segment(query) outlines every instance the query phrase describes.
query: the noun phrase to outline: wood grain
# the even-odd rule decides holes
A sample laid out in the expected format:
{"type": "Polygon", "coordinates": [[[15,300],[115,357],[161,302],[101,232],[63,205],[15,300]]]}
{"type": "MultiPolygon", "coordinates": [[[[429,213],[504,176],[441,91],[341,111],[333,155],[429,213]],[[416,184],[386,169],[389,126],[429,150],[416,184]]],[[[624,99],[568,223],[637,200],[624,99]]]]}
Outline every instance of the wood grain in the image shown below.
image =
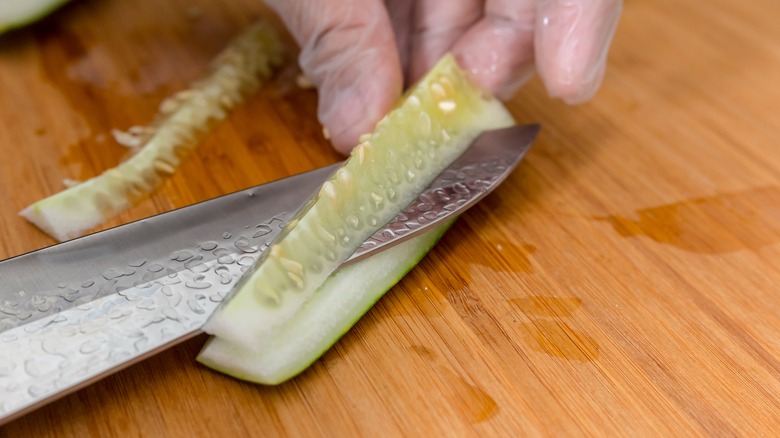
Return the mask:
{"type": "MultiPolygon", "coordinates": [[[[434,251],[307,373],[279,387],[252,386],[210,371],[193,362],[204,338],[198,338],[126,370],[3,427],[0,436],[289,436],[672,435],[745,436],[774,435],[780,426],[780,156],[777,108],[780,96],[779,2],[767,0],[746,3],[658,0],[654,2],[627,1],[602,92],[591,103],[573,108],[549,99],[536,79],[507,104],[519,120],[541,122],[544,131],[528,158],[504,185],[461,219],[434,251]]],[[[117,163],[127,152],[111,140],[110,130],[149,122],[160,100],[202,74],[208,61],[238,29],[266,13],[256,0],[137,2],[80,0],[40,24],[0,39],[0,257],[8,257],[54,243],[15,214],[22,207],[61,188],[63,178],[86,179],[117,163]]],[[[338,161],[316,123],[316,93],[288,87],[283,82],[250,100],[210,134],[201,147],[157,194],[108,224],[114,225],[338,161]]]]}

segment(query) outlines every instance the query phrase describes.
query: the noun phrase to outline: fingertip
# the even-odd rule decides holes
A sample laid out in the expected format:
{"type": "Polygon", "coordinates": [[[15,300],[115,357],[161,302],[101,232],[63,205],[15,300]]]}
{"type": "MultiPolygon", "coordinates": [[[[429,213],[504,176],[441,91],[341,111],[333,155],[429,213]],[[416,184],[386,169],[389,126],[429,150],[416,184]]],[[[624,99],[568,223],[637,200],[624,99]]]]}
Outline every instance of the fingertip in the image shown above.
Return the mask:
{"type": "Polygon", "coordinates": [[[622,8],[622,0],[597,0],[589,2],[579,1],[542,1],[537,16],[537,32],[535,40],[535,51],[537,55],[537,68],[550,97],[559,98],[569,104],[579,104],[591,99],[599,88],[603,80],[609,47],[615,31],[622,8]]]}
{"type": "Polygon", "coordinates": [[[373,131],[377,123],[392,107],[401,94],[403,83],[400,69],[380,62],[376,63],[367,58],[362,58],[367,65],[353,65],[330,81],[326,82],[320,89],[319,119],[330,135],[331,144],[339,152],[347,155],[358,142],[359,136],[373,131]]]}
{"type": "Polygon", "coordinates": [[[584,103],[593,98],[602,84],[606,64],[602,63],[593,67],[587,80],[571,80],[571,75],[548,76],[543,76],[543,82],[550,97],[559,99],[570,105],[575,105],[584,103]]]}

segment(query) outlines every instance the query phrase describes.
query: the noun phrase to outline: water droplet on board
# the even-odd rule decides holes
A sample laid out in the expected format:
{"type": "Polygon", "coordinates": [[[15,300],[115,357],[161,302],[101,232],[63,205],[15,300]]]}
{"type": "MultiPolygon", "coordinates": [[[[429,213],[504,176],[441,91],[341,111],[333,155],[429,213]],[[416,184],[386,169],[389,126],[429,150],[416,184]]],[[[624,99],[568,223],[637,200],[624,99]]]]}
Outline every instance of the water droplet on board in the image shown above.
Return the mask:
{"type": "Polygon", "coordinates": [[[253,253],[257,251],[257,248],[252,246],[251,245],[248,238],[241,236],[234,244],[238,249],[245,253],[253,253]]]}
{"type": "Polygon", "coordinates": [[[251,256],[241,256],[243,257],[239,258],[237,263],[241,266],[250,266],[254,264],[255,260],[256,259],[251,256]]]}
{"type": "Polygon", "coordinates": [[[119,296],[123,297],[128,301],[138,301],[145,297],[137,289],[129,288],[123,288],[117,292],[119,296]]]}
{"type": "Polygon", "coordinates": [[[191,299],[190,299],[188,300],[187,301],[187,305],[190,310],[194,313],[199,314],[204,314],[205,312],[204,308],[195,300],[191,299]]]}
{"type": "Polygon", "coordinates": [[[223,286],[231,283],[233,279],[229,269],[225,266],[218,266],[214,272],[220,276],[220,282],[223,286]]]}
{"type": "Polygon", "coordinates": [[[208,241],[201,244],[200,248],[205,251],[211,251],[217,248],[218,246],[217,242],[212,241],[208,241]]]}
{"type": "Polygon", "coordinates": [[[205,277],[204,275],[197,275],[194,279],[186,281],[185,284],[188,288],[199,290],[208,288],[212,286],[212,284],[204,281],[205,277]]]}
{"type": "Polygon", "coordinates": [[[260,224],[255,227],[255,231],[253,235],[252,236],[253,238],[257,238],[262,237],[271,233],[272,232],[272,228],[268,225],[264,224],[260,224]]]}
{"type": "Polygon", "coordinates": [[[121,277],[126,276],[133,275],[136,271],[132,269],[126,269],[112,268],[102,273],[102,276],[107,280],[112,280],[121,277]]]}
{"type": "Polygon", "coordinates": [[[205,273],[210,269],[208,265],[202,262],[204,257],[198,255],[185,262],[185,268],[195,273],[205,273]]]}
{"type": "Polygon", "coordinates": [[[235,263],[235,259],[231,256],[230,255],[226,255],[218,258],[217,261],[222,265],[227,265],[235,263]]]}
{"type": "Polygon", "coordinates": [[[213,251],[213,255],[217,257],[220,257],[232,254],[230,250],[224,247],[219,247],[213,251]]]}
{"type": "Polygon", "coordinates": [[[188,260],[194,256],[194,255],[191,251],[185,250],[175,251],[171,256],[171,260],[182,262],[184,262],[188,260]]]}
{"type": "Polygon", "coordinates": [[[780,241],[780,189],[773,187],[765,187],[707,197],[694,198],[670,204],[641,209],[635,212],[635,219],[618,216],[596,217],[591,219],[608,222],[621,237],[641,237],[650,239],[658,243],[670,245],[686,251],[708,254],[719,254],[758,249],[776,244],[780,241]]]}
{"type": "MultiPolygon", "coordinates": [[[[142,289],[148,289],[152,287],[151,279],[152,281],[155,277],[149,273],[145,273],[142,278],[142,279],[134,281],[132,285],[133,288],[142,289]]],[[[119,287],[116,289],[119,290],[119,287]]]]}
{"type": "Polygon", "coordinates": [[[218,303],[222,302],[224,299],[229,293],[229,291],[223,291],[219,292],[216,292],[208,297],[211,302],[218,303]]]}
{"type": "Polygon", "coordinates": [[[560,321],[537,319],[533,322],[521,324],[523,330],[521,334],[525,341],[532,349],[555,357],[582,362],[589,362],[599,358],[600,348],[595,339],[584,333],[576,331],[567,324],[560,321]]]}
{"type": "Polygon", "coordinates": [[[53,307],[53,302],[48,298],[40,295],[36,295],[31,300],[34,307],[40,312],[45,312],[49,310],[53,307]]]}
{"type": "Polygon", "coordinates": [[[71,289],[67,289],[58,296],[71,303],[75,301],[79,298],[79,292],[81,291],[71,289]]]}

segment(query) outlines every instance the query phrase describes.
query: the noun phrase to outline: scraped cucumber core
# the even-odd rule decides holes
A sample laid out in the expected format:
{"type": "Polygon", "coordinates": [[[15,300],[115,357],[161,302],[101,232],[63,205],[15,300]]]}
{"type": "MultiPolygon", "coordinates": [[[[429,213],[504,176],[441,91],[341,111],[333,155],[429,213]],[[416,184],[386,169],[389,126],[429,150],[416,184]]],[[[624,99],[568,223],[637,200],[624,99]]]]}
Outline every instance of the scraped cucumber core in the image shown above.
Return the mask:
{"type": "MultiPolygon", "coordinates": [[[[199,138],[213,123],[226,117],[229,111],[241,102],[271,76],[275,68],[281,65],[284,57],[283,46],[273,28],[266,23],[258,22],[241,34],[216,58],[208,75],[192,84],[190,88],[162,102],[156,121],[150,126],[139,129],[139,150],[126,161],[102,174],[35,203],[20,212],[22,216],[59,241],[76,237],[124,210],[159,187],[175,170],[186,156],[197,147],[199,138]]],[[[129,133],[119,138],[132,137],[129,133]]]]}
{"type": "MultiPolygon", "coordinates": [[[[377,262],[376,272],[363,268],[346,269],[334,277],[329,277],[363,242],[410,203],[485,130],[512,126],[514,121],[502,104],[471,84],[450,55],[441,60],[427,76],[408,93],[398,106],[383,119],[369,138],[355,148],[346,163],[330,177],[241,281],[233,295],[210,319],[204,329],[217,337],[200,358],[209,365],[247,378],[254,375],[250,362],[261,355],[265,358],[282,346],[276,342],[280,330],[290,334],[284,344],[296,351],[323,351],[337,339],[333,333],[302,341],[316,346],[292,346],[299,323],[316,332],[316,323],[302,320],[302,307],[315,318],[326,318],[332,307],[318,309],[316,303],[323,289],[331,290],[330,282],[338,281],[339,299],[358,300],[350,297],[368,293],[378,297],[400,278],[397,273],[384,278],[378,274],[383,262],[377,262]],[[378,283],[370,283],[370,291],[364,290],[375,275],[378,283]]],[[[403,267],[403,273],[413,266],[427,247],[421,244],[414,252],[388,257],[407,258],[393,261],[403,267]]],[[[287,367],[273,378],[255,378],[259,381],[278,381],[281,375],[289,375],[296,366],[287,367]]],[[[296,359],[298,364],[312,362],[312,355],[296,359]]],[[[358,313],[367,311],[371,304],[365,304],[358,313]]],[[[353,323],[351,319],[339,327],[347,327],[353,323]]]]}

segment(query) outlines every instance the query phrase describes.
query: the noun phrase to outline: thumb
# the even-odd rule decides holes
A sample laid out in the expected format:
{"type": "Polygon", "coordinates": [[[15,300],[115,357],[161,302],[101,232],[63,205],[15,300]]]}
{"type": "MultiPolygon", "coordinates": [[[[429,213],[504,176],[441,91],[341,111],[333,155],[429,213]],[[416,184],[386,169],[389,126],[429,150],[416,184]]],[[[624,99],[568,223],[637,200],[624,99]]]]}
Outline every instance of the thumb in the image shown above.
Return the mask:
{"type": "Polygon", "coordinates": [[[387,11],[382,0],[269,0],[268,4],[279,14],[301,47],[299,62],[304,73],[319,89],[318,117],[330,134],[334,147],[342,153],[348,153],[357,142],[361,134],[373,131],[375,125],[392,107],[401,94],[403,79],[395,37],[387,11]]]}

